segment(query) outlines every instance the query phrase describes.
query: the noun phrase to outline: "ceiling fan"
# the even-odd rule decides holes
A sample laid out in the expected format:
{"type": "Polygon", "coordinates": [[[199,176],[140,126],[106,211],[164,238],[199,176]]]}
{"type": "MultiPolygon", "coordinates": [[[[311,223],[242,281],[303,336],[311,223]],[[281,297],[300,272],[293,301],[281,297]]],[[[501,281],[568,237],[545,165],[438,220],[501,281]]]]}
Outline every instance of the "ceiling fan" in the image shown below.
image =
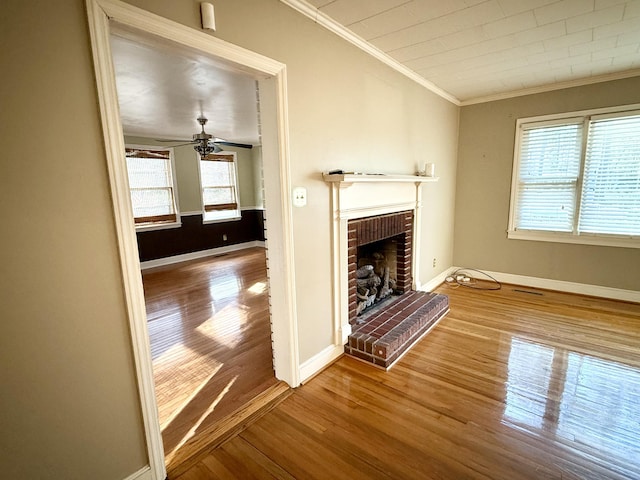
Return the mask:
{"type": "MultiPolygon", "coordinates": [[[[186,145],[193,145],[195,150],[202,156],[214,153],[222,152],[220,145],[237,147],[242,148],[252,149],[254,145],[232,142],[230,142],[213,136],[213,135],[206,133],[204,128],[209,119],[201,115],[196,119],[201,126],[201,132],[194,134],[192,141],[172,146],[176,147],[186,145]]],[[[172,142],[172,140],[167,140],[157,139],[157,141],[164,142],[172,142]]]]}

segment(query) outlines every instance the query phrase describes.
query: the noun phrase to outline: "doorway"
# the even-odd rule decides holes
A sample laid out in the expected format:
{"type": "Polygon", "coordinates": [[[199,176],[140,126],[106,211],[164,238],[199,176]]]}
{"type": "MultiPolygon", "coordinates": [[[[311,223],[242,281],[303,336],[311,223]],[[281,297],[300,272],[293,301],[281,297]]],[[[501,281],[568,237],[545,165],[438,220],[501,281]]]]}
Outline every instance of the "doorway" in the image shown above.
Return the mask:
{"type": "Polygon", "coordinates": [[[182,48],[113,27],[110,40],[117,89],[121,124],[125,135],[126,157],[141,265],[157,404],[167,469],[171,469],[204,434],[208,436],[233,413],[278,383],[273,373],[266,259],[263,231],[264,217],[259,122],[259,97],[255,78],[190,49],[182,48]],[[198,154],[192,137],[206,128],[211,138],[205,137],[206,146],[219,151],[213,155],[198,154]],[[206,124],[199,125],[199,119],[207,119],[206,124]]]}
{"type": "Polygon", "coordinates": [[[176,23],[115,0],[87,0],[87,7],[107,158],[122,271],[123,284],[130,326],[149,460],[150,478],[161,479],[165,477],[164,456],[153,383],[152,366],[136,238],[133,223],[126,168],[123,162],[124,147],[109,40],[112,27],[121,28],[145,35],[153,35],[165,43],[194,49],[234,69],[254,75],[259,85],[260,95],[262,136],[262,154],[264,173],[264,200],[269,212],[266,224],[267,242],[275,247],[270,250],[267,259],[270,289],[270,312],[273,348],[273,364],[276,377],[293,387],[299,385],[299,371],[297,327],[294,288],[292,224],[291,219],[287,110],[286,67],[278,62],[227,43],[196,30],[176,23]]]}

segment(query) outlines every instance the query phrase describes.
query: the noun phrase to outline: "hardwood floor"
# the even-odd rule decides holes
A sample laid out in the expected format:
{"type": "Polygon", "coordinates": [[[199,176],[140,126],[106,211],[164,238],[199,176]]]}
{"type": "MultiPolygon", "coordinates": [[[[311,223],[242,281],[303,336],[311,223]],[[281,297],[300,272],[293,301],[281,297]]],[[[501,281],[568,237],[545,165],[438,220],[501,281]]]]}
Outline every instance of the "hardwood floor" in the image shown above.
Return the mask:
{"type": "Polygon", "coordinates": [[[177,480],[277,478],[300,479],[639,479],[640,471],[640,305],[505,285],[501,291],[480,291],[442,286],[436,291],[450,295],[451,312],[388,372],[344,356],[234,438],[207,454],[177,480]]]}
{"type": "Polygon", "coordinates": [[[265,249],[253,248],[217,257],[209,258],[143,272],[143,278],[157,399],[165,453],[168,463],[181,446],[277,382],[273,373],[268,304],[265,249]]]}

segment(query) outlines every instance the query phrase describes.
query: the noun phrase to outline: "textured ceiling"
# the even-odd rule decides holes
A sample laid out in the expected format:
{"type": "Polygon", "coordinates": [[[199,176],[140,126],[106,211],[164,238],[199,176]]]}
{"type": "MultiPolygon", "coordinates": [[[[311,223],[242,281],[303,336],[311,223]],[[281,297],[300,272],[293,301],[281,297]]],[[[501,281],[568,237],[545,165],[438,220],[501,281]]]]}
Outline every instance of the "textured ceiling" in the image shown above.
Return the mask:
{"type": "Polygon", "coordinates": [[[288,4],[306,4],[318,14],[333,20],[422,77],[464,103],[507,94],[514,95],[527,89],[547,87],[551,89],[563,83],[590,83],[611,78],[640,75],[640,23],[640,0],[308,0],[283,1],[288,4]]]}
{"type": "Polygon", "coordinates": [[[167,44],[160,44],[148,38],[112,35],[111,42],[121,120],[126,135],[165,139],[191,140],[193,134],[201,130],[196,118],[202,114],[209,120],[205,128],[206,132],[226,140],[240,143],[259,144],[258,105],[256,80],[247,74],[232,70],[227,66],[206,56],[167,44]]]}

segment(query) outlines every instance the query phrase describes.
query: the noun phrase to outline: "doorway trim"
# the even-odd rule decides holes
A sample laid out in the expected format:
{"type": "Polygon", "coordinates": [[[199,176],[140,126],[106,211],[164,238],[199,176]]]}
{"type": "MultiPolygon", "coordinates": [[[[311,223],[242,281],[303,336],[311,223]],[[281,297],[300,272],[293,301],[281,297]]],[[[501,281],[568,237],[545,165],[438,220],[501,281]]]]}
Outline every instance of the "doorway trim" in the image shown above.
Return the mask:
{"type": "Polygon", "coordinates": [[[124,142],[110,44],[111,25],[113,21],[120,26],[162,38],[211,56],[256,77],[260,85],[261,117],[263,128],[263,161],[265,202],[268,207],[267,235],[272,334],[275,376],[293,387],[299,386],[300,381],[293,253],[292,211],[289,193],[291,189],[289,158],[286,66],[279,62],[117,0],[86,0],[89,27],[112,200],[123,284],[149,461],[149,468],[135,477],[163,480],[166,476],[161,432],[159,424],[140,265],[124,156],[124,142]]]}

